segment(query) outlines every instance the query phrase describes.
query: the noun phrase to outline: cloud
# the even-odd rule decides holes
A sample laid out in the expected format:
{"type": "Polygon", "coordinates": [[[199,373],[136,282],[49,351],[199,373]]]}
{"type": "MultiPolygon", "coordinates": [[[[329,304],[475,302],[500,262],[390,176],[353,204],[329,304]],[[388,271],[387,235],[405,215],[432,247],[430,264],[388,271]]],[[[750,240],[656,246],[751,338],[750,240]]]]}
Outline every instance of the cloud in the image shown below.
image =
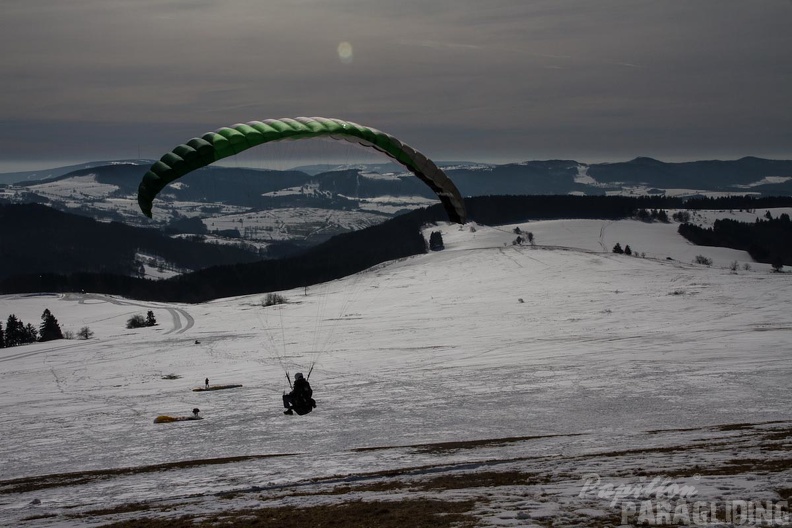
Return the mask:
{"type": "Polygon", "coordinates": [[[377,0],[239,0],[232,2],[181,0],[7,0],[0,23],[0,70],[0,115],[16,129],[5,127],[0,138],[0,156],[26,158],[40,156],[42,127],[91,141],[69,141],[76,156],[89,143],[92,157],[105,146],[108,157],[118,151],[119,137],[136,136],[167,149],[183,138],[238,121],[301,115],[331,115],[358,121],[405,137],[424,151],[451,158],[470,153],[517,159],[554,156],[575,157],[578,152],[647,154],[651,150],[669,154],[711,151],[714,145],[739,155],[790,151],[792,127],[786,109],[792,85],[788,54],[792,41],[788,27],[791,11],[787,1],[700,0],[696,2],[549,0],[495,0],[485,3],[463,0],[385,2],[377,0]],[[341,56],[339,43],[349,43],[341,56]]]}

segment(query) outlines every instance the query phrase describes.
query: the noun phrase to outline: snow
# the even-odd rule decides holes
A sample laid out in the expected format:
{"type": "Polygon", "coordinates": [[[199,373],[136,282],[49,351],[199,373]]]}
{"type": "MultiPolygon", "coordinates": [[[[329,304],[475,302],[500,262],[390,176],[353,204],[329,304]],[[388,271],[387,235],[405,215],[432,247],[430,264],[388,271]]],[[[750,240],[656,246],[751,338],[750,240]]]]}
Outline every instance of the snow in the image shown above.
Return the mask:
{"type": "Polygon", "coordinates": [[[145,254],[138,252],[135,255],[135,261],[143,267],[143,278],[155,280],[167,279],[181,274],[182,270],[176,270],[164,260],[154,255],[145,254]]]}
{"type": "Polygon", "coordinates": [[[444,171],[463,170],[472,170],[491,171],[496,165],[491,164],[479,163],[469,163],[442,163],[441,167],[444,171]]]}
{"type": "MultiPolygon", "coordinates": [[[[0,525],[77,526],[87,521],[69,515],[141,501],[153,507],[146,515],[173,516],[252,506],[308,506],[344,500],[401,499],[418,496],[477,500],[476,514],[483,526],[580,526],[619,520],[623,501],[597,492],[658,477],[695,488],[702,501],[777,499],[792,477],[784,449],[767,449],[768,435],[789,436],[792,365],[789,360],[791,276],[752,262],[752,271],[727,269],[731,260],[750,262],[748,255],[730,250],[692,246],[675,233],[675,225],[631,221],[557,220],[493,227],[472,224],[427,226],[424,235],[440,229],[447,249],[379,265],[360,274],[319,286],[282,292],[288,304],[263,307],[265,293],[193,305],[147,302],[86,293],[0,296],[0,318],[10,314],[37,326],[48,307],[66,331],[88,326],[95,334],[91,340],[67,340],[0,349],[0,492],[16,478],[123,468],[141,469],[105,478],[0,494],[0,525]],[[419,491],[409,487],[438,475],[472,475],[488,471],[524,472],[526,481],[493,487],[419,491]],[[319,408],[306,417],[282,416],[279,395],[288,389],[284,370],[307,372],[316,359],[310,379],[319,408]],[[219,464],[153,470],[151,465],[222,457],[251,457],[219,464]],[[390,470],[400,470],[405,487],[378,495],[362,485],[388,481],[390,470]],[[154,424],[156,415],[188,415],[193,407],[200,407],[204,421],[154,424]],[[157,316],[157,327],[125,329],[126,319],[150,310],[157,316]],[[212,384],[242,384],[238,389],[196,393],[206,376],[212,384]],[[513,245],[516,227],[534,234],[537,246],[513,245]],[[612,254],[616,241],[646,253],[645,258],[612,254]],[[587,474],[601,476],[601,488],[582,495],[587,474]],[[727,474],[724,467],[743,457],[756,466],[727,474]],[[691,263],[698,253],[714,260],[711,267],[691,263]],[[327,493],[340,484],[354,487],[346,496],[327,493]]],[[[116,514],[100,521],[134,518],[133,514],[116,514]]]]}
{"type": "Polygon", "coordinates": [[[588,173],[588,165],[578,165],[577,169],[578,173],[574,180],[577,183],[595,186],[599,185],[597,181],[590,175],[588,173]]]}
{"type": "MultiPolygon", "coordinates": [[[[692,210],[688,211],[691,215],[691,222],[702,227],[711,227],[717,219],[729,219],[741,222],[752,223],[758,220],[766,220],[765,213],[769,213],[773,218],[777,218],[783,214],[792,215],[792,208],[786,207],[779,208],[764,208],[753,210],[692,210]]],[[[668,210],[669,217],[678,210],[668,210]]]]}
{"type": "Polygon", "coordinates": [[[248,243],[308,239],[314,237],[329,237],[335,234],[368,227],[383,222],[383,217],[377,214],[358,211],[330,210],[307,207],[278,208],[277,212],[269,211],[250,211],[231,214],[224,212],[219,215],[208,216],[202,220],[209,231],[228,230],[236,230],[245,237],[235,241],[248,243]]]}
{"type": "Polygon", "coordinates": [[[46,197],[65,199],[77,196],[82,199],[89,198],[103,198],[112,193],[118,190],[118,186],[96,182],[96,174],[83,175],[85,176],[75,176],[70,178],[66,181],[62,180],[34,185],[29,187],[30,190],[46,197]]]}
{"type": "Polygon", "coordinates": [[[395,214],[401,211],[423,207],[428,207],[435,204],[436,200],[429,198],[418,196],[392,196],[385,195],[372,198],[361,198],[357,199],[360,210],[389,214],[395,214]]]}
{"type": "Polygon", "coordinates": [[[781,184],[789,181],[792,177],[780,176],[768,176],[753,183],[745,185],[735,185],[735,187],[742,188],[751,188],[764,185],[773,184],[781,184]]]}

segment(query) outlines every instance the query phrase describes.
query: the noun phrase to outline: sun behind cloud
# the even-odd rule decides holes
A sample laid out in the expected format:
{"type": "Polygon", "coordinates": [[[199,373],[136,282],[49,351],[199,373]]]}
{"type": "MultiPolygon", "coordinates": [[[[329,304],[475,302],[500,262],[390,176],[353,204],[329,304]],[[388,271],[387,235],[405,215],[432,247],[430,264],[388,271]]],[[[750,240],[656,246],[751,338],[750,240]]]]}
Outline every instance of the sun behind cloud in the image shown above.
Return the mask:
{"type": "Polygon", "coordinates": [[[352,45],[348,42],[344,41],[339,44],[337,50],[339,58],[343,64],[348,64],[352,63],[353,59],[353,50],[352,45]]]}

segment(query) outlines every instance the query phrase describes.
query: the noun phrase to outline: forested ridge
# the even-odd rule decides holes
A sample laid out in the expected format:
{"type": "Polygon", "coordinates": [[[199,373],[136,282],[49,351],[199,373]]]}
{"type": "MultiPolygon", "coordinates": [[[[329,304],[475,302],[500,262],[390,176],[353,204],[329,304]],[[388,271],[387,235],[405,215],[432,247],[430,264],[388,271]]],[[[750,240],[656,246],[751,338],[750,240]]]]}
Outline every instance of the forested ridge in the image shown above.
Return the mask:
{"type": "Polygon", "coordinates": [[[179,268],[190,270],[216,265],[256,261],[262,258],[255,249],[201,243],[190,239],[170,238],[158,230],[134,227],[117,222],[99,222],[84,216],[62,212],[48,206],[37,204],[0,205],[0,278],[12,277],[21,273],[66,273],[80,272],[111,273],[134,276],[140,273],[135,257],[138,252],[156,255],[179,268]]]}
{"type": "MultiPolygon", "coordinates": [[[[362,230],[336,236],[328,241],[296,255],[280,259],[215,266],[165,280],[156,281],[136,278],[118,273],[81,270],[71,272],[18,274],[0,281],[0,293],[87,291],[119,295],[141,299],[178,302],[202,302],[210,299],[255,293],[270,292],[311,285],[353,274],[380,263],[426,252],[427,244],[420,232],[423,226],[449,220],[440,204],[429,208],[416,210],[362,230]]],[[[552,195],[548,196],[490,196],[469,198],[465,200],[470,220],[481,224],[494,225],[516,223],[531,220],[561,218],[617,219],[632,217],[638,210],[683,209],[753,209],[792,206],[791,197],[765,198],[742,197],[686,199],[657,196],[641,197],[552,195]]],[[[71,251],[80,252],[86,250],[75,244],[71,251]]]]}
{"type": "Polygon", "coordinates": [[[747,251],[755,261],[773,265],[777,268],[792,265],[792,223],[788,214],[783,214],[776,218],[759,219],[753,223],[740,222],[730,219],[722,219],[716,220],[711,228],[705,228],[689,223],[680,224],[679,233],[696,245],[722,247],[747,251]]]}

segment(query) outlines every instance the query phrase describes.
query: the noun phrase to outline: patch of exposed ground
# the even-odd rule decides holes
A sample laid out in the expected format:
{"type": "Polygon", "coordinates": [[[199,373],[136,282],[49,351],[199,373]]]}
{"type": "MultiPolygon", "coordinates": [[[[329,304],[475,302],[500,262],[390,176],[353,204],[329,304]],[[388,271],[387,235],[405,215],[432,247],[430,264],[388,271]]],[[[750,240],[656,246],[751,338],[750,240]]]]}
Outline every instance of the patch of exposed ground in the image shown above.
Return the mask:
{"type": "Polygon", "coordinates": [[[478,520],[470,513],[476,504],[472,501],[446,501],[417,499],[394,502],[369,502],[357,501],[340,504],[314,506],[298,509],[287,507],[256,509],[247,509],[207,516],[184,516],[176,519],[140,518],[104,525],[108,528],[252,528],[258,527],[303,528],[343,527],[348,528],[403,528],[408,527],[473,528],[478,520]]]}
{"type": "MultiPolygon", "coordinates": [[[[194,528],[278,526],[345,527],[458,527],[517,525],[602,528],[621,524],[618,509],[607,499],[580,496],[581,474],[595,469],[605,484],[646,482],[653,477],[690,480],[698,487],[699,477],[709,478],[713,490],[732,489],[735,482],[750,481],[753,487],[785,501],[792,500],[792,489],[787,484],[792,474],[792,456],[788,456],[792,431],[789,421],[751,424],[738,423],[692,429],[647,432],[637,448],[550,456],[520,456],[519,443],[547,437],[520,437],[406,446],[437,457],[437,463],[399,467],[390,470],[308,479],[270,487],[242,487],[234,491],[162,501],[135,502],[102,509],[86,510],[63,508],[58,515],[42,512],[25,520],[70,524],[106,522],[108,527],[194,528]],[[485,448],[486,456],[473,463],[467,453],[460,463],[458,451],[485,448]]],[[[55,486],[77,486],[90,481],[138,473],[171,471],[203,465],[242,462],[271,455],[185,461],[134,468],[55,475],[0,482],[0,491],[8,494],[55,486]]],[[[359,452],[391,449],[404,450],[404,446],[353,450],[359,452]]],[[[723,499],[719,491],[709,499],[723,499]]]]}
{"type": "Polygon", "coordinates": [[[5,480],[0,481],[0,494],[8,494],[21,493],[48,488],[81,485],[96,481],[105,480],[121,476],[149,473],[209,465],[224,464],[264,458],[269,458],[293,455],[283,454],[285,455],[256,455],[190,460],[135,467],[130,467],[46,475],[5,480]]]}
{"type": "MultiPolygon", "coordinates": [[[[579,434],[570,434],[566,435],[542,435],[511,437],[445,442],[425,444],[415,444],[402,447],[416,450],[417,452],[428,453],[438,453],[448,451],[471,449],[475,449],[485,447],[498,447],[513,443],[542,439],[559,437],[580,436],[579,434]]],[[[380,446],[378,447],[369,447],[352,449],[355,452],[362,452],[394,449],[394,446],[380,446]]]]}

